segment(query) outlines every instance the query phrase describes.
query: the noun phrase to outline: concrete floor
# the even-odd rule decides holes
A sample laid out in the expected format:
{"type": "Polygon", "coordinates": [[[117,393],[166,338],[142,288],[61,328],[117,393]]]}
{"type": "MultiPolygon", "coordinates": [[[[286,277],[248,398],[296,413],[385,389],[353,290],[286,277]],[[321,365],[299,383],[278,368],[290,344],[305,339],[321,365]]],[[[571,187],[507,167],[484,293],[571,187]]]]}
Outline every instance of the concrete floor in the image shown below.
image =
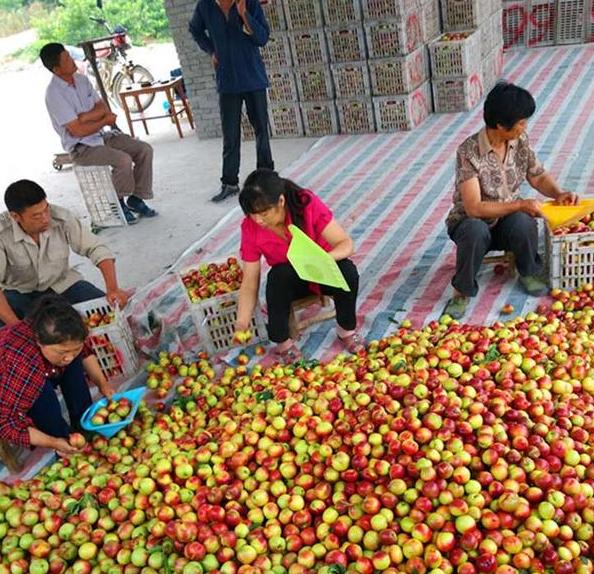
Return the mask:
{"type": "MultiPolygon", "coordinates": [[[[193,243],[214,227],[220,219],[238,205],[234,197],[218,205],[208,201],[220,187],[221,139],[199,141],[184,120],[183,127],[185,137],[180,140],[172,123],[166,118],[149,122],[150,136],[143,135],[141,124],[135,124],[137,135],[154,146],[154,200],[149,203],[161,214],[153,220],[143,220],[134,226],[102,230],[99,235],[116,255],[118,273],[121,285],[128,288],[140,287],[161,274],[193,243]]],[[[68,166],[58,173],[51,166],[53,154],[61,151],[58,139],[49,121],[43,100],[49,74],[38,62],[19,70],[6,70],[0,73],[0,123],[2,127],[2,168],[0,172],[0,192],[14,180],[25,178],[37,181],[46,190],[50,201],[70,209],[89,220],[74,174],[68,166]]],[[[177,67],[177,57],[173,44],[160,44],[133,50],[134,60],[148,66],[157,78],[167,77],[170,69],[177,67]]],[[[273,155],[278,169],[287,167],[315,142],[314,138],[272,140],[273,155]]],[[[242,147],[242,179],[255,167],[254,142],[245,142],[242,147]]],[[[73,255],[72,261],[91,280],[102,286],[99,272],[87,261],[73,255]]],[[[149,110],[153,114],[162,112],[162,101],[157,100],[149,110]]],[[[127,125],[121,113],[118,122],[121,129],[127,125]]]]}

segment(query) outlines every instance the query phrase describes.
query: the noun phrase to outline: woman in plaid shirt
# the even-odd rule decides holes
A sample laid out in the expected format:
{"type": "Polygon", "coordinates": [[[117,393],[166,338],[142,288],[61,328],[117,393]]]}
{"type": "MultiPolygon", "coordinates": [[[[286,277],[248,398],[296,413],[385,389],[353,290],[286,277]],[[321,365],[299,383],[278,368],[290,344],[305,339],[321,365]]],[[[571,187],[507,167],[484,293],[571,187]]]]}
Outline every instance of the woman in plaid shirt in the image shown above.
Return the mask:
{"type": "Polygon", "coordinates": [[[77,450],[69,444],[68,439],[72,428],[79,428],[81,416],[92,402],[85,375],[98,386],[103,395],[109,397],[113,392],[103,374],[96,358],[85,345],[87,329],[78,312],[65,300],[58,296],[48,296],[42,298],[29,317],[13,325],[0,330],[0,439],[24,446],[38,446],[55,449],[61,455],[73,454],[77,450]],[[64,420],[55,390],[59,385],[69,413],[70,425],[64,420]]]}

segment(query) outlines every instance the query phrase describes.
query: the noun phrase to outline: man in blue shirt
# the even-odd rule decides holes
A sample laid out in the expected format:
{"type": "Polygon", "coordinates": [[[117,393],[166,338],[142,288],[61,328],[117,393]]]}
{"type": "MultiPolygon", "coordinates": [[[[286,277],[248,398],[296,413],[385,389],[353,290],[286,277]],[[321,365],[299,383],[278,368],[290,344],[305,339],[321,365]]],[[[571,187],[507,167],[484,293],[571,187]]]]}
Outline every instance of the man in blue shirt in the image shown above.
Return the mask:
{"type": "Polygon", "coordinates": [[[46,106],[54,128],[60,137],[64,149],[71,154],[74,163],[81,165],[108,165],[112,167],[112,179],[128,224],[136,223],[136,217],[131,211],[145,217],[153,217],[157,214],[143,200],[153,198],[152,183],[152,170],[153,150],[149,144],[132,138],[117,131],[104,129],[115,125],[116,117],[94,89],[87,77],[78,73],[74,60],[62,44],[50,43],[41,48],[40,55],[43,64],[53,75],[46,91],[46,106]],[[128,195],[127,203],[122,199],[128,195]]]}
{"type": "Polygon", "coordinates": [[[275,169],[270,148],[266,91],[268,80],[259,50],[269,39],[269,28],[258,0],[199,0],[189,26],[190,32],[201,49],[211,55],[215,70],[223,135],[223,162],[220,192],[211,199],[215,202],[219,202],[239,192],[239,179],[241,132],[241,109],[244,101],[249,120],[255,131],[257,159],[257,167],[275,169]]]}

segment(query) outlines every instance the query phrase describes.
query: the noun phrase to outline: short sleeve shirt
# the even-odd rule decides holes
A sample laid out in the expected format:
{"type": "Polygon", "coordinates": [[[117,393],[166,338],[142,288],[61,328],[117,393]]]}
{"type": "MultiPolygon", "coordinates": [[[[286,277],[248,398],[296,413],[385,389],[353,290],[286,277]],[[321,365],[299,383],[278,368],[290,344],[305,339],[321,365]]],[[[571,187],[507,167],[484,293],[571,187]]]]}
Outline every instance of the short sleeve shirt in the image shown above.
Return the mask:
{"type": "MultiPolygon", "coordinates": [[[[290,242],[290,235],[283,239],[272,231],[261,226],[248,216],[244,218],[241,227],[241,243],[240,254],[243,261],[248,262],[258,262],[262,256],[271,267],[288,262],[287,253],[290,242]]],[[[310,191],[305,190],[305,194],[310,200],[304,208],[303,221],[303,232],[328,252],[332,249],[329,243],[323,238],[322,233],[333,218],[332,212],[325,203],[310,191]]],[[[291,223],[290,215],[287,213],[286,225],[291,223]]]]}
{"type": "MultiPolygon", "coordinates": [[[[520,186],[528,177],[536,177],[545,171],[530,145],[526,133],[522,134],[518,139],[509,141],[507,153],[504,163],[492,148],[487,136],[486,129],[482,130],[471,136],[460,145],[457,151],[456,163],[455,190],[453,198],[453,207],[449,213],[446,222],[447,227],[450,231],[467,216],[462,200],[460,188],[465,181],[477,177],[479,182],[482,201],[499,202],[510,202],[518,199],[520,186]]],[[[484,220],[492,226],[496,223],[497,219],[484,220]]]]}
{"type": "Polygon", "coordinates": [[[71,152],[76,145],[80,143],[90,146],[103,145],[104,141],[100,131],[84,137],[75,137],[67,130],[66,125],[76,119],[79,114],[90,111],[101,99],[86,76],[77,73],[73,75],[74,85],[69,84],[53,73],[52,78],[46,90],[45,102],[53,127],[60,137],[64,150],[71,152]]]}

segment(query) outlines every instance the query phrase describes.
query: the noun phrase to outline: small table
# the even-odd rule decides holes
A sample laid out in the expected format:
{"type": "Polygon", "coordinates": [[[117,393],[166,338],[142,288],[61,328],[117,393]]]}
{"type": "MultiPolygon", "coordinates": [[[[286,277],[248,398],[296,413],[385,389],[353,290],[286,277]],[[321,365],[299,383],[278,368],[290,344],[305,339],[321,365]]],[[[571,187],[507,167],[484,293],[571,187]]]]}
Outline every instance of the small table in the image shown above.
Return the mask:
{"type": "Polygon", "coordinates": [[[180,139],[183,135],[178,117],[180,113],[186,112],[191,128],[194,129],[194,125],[193,118],[183,86],[181,77],[177,77],[166,81],[155,81],[152,85],[144,87],[143,86],[133,87],[120,91],[121,100],[128,124],[131,136],[135,137],[133,126],[133,122],[142,121],[147,136],[149,134],[147,123],[148,120],[169,117],[175,122],[180,139]],[[136,99],[137,109],[142,109],[139,100],[139,96],[159,92],[164,92],[169,104],[169,113],[146,117],[142,111],[139,118],[132,118],[127,103],[127,98],[132,97],[136,99]],[[181,100],[183,107],[176,110],[175,105],[175,94],[177,94],[181,100]]]}

